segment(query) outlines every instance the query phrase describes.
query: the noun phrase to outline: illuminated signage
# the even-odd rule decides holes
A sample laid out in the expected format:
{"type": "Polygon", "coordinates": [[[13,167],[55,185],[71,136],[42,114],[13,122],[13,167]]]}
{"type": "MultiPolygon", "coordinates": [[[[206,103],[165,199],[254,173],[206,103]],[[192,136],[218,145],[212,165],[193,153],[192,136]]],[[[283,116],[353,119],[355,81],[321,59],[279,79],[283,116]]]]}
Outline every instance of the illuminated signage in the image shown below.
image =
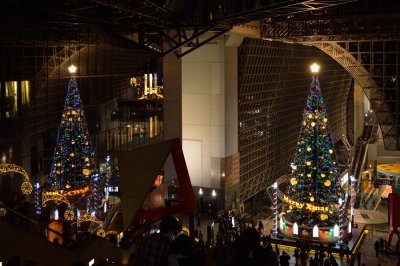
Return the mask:
{"type": "MultiPolygon", "coordinates": [[[[283,197],[283,201],[287,203],[288,204],[300,209],[304,208],[311,211],[311,212],[318,211],[329,211],[329,207],[317,206],[314,205],[309,203],[302,203],[289,199],[289,197],[285,195],[283,197]]],[[[334,205],[334,207],[336,207],[337,208],[339,206],[334,205]]]]}

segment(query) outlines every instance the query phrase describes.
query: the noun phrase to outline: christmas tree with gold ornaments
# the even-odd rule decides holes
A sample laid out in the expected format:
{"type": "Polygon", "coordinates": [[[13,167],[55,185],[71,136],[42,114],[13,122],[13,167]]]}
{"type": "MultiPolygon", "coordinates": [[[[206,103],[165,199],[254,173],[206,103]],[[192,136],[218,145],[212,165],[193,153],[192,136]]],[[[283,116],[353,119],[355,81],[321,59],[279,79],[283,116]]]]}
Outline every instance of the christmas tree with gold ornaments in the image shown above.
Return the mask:
{"type": "Polygon", "coordinates": [[[90,141],[88,128],[78,88],[76,79],[72,77],[69,81],[67,93],[56,145],[54,153],[50,175],[47,185],[47,191],[54,191],[67,197],[89,194],[93,192],[94,182],[96,175],[96,168],[93,149],[90,141]]]}
{"type": "Polygon", "coordinates": [[[321,227],[337,225],[339,218],[339,199],[343,197],[343,193],[338,165],[333,141],[329,125],[329,121],[317,74],[319,66],[315,64],[312,66],[313,76],[306,105],[304,109],[300,133],[295,153],[294,160],[291,164],[291,175],[289,182],[287,193],[283,200],[287,218],[291,221],[301,225],[312,226],[317,225],[321,227]]]}

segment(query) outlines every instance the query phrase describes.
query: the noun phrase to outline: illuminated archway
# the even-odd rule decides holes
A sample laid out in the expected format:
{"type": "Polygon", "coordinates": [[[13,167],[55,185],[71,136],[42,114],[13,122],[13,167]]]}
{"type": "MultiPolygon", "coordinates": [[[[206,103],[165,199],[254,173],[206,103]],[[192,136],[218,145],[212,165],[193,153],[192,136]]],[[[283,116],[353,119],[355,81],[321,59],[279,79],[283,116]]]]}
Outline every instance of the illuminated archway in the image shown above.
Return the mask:
{"type": "Polygon", "coordinates": [[[65,219],[70,221],[74,220],[75,217],[74,212],[70,203],[64,195],[58,194],[55,192],[46,192],[48,193],[43,193],[42,198],[42,206],[45,207],[46,207],[47,202],[52,201],[57,202],[61,202],[65,203],[68,207],[66,211],[64,213],[64,217],[65,219]]]}
{"type": "Polygon", "coordinates": [[[103,228],[103,222],[99,220],[95,217],[86,213],[85,213],[78,217],[77,224],[77,226],[80,227],[82,223],[87,222],[98,224],[94,231],[97,230],[97,233],[95,233],[99,236],[104,237],[106,236],[106,233],[103,228]]]}
{"type": "Polygon", "coordinates": [[[25,170],[21,167],[17,165],[13,164],[3,163],[5,164],[0,164],[0,173],[6,173],[10,172],[14,173],[18,173],[24,176],[25,179],[21,186],[21,190],[23,194],[27,195],[31,193],[33,189],[28,175],[25,170]]]}

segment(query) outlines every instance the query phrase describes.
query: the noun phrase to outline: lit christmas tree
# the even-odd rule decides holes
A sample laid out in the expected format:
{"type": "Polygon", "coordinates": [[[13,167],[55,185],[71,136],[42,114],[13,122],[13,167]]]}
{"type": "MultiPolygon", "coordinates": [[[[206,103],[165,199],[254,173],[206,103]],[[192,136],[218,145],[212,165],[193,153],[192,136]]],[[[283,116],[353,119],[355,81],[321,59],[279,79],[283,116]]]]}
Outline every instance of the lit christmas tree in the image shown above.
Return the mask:
{"type": "Polygon", "coordinates": [[[66,98],[54,154],[52,166],[48,183],[47,190],[51,191],[55,191],[67,197],[74,198],[79,195],[87,195],[93,193],[95,182],[97,176],[94,155],[90,141],[89,134],[76,79],[71,77],[68,86],[68,90],[66,98]]]}
{"type": "MultiPolygon", "coordinates": [[[[293,222],[310,226],[331,226],[338,224],[339,216],[339,200],[343,195],[337,161],[333,141],[329,127],[325,103],[321,93],[320,86],[317,75],[318,69],[314,69],[312,81],[306,107],[304,109],[302,125],[295,155],[294,161],[291,165],[292,171],[291,178],[289,181],[287,196],[284,197],[285,208],[289,219],[293,222]]],[[[315,63],[313,66],[319,68],[315,63]]]]}

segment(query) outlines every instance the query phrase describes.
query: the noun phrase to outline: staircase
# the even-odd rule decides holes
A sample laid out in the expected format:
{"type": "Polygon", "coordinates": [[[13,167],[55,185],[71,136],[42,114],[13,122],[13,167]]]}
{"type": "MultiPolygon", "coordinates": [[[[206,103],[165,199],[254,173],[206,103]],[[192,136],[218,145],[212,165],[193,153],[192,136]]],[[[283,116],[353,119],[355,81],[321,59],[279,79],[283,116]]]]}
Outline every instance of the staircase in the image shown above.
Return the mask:
{"type": "Polygon", "coordinates": [[[42,225],[38,222],[27,217],[9,208],[4,204],[0,202],[0,207],[7,210],[6,216],[0,217],[0,261],[7,262],[12,256],[19,256],[21,261],[32,260],[38,265],[52,265],[69,266],[78,261],[83,262],[86,266],[90,260],[95,259],[95,265],[101,265],[114,262],[114,265],[123,265],[128,263],[129,256],[131,252],[125,250],[117,246],[106,239],[94,235],[90,235],[83,241],[78,242],[64,237],[56,231],[42,225]],[[63,237],[65,243],[61,246],[48,241],[46,237],[50,231],[63,237]],[[18,225],[9,221],[19,220],[18,225]]]}

